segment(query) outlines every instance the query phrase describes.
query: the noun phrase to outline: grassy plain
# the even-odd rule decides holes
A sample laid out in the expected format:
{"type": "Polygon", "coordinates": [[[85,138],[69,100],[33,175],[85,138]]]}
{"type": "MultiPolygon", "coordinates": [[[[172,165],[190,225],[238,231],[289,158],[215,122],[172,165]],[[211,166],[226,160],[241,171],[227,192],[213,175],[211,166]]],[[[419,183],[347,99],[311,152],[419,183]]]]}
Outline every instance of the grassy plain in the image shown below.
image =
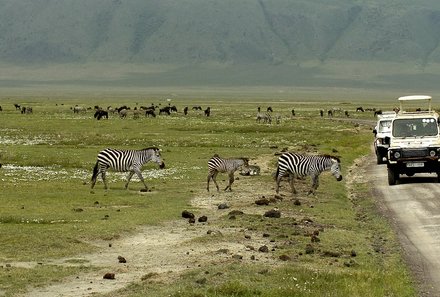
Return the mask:
{"type": "MultiPolygon", "coordinates": [[[[98,268],[89,266],[67,267],[52,265],[21,267],[13,263],[40,262],[97,251],[96,246],[90,243],[97,240],[110,241],[135,231],[137,226],[152,225],[171,220],[180,220],[181,210],[191,208],[191,199],[206,187],[206,162],[215,153],[224,156],[246,156],[254,160],[262,156],[271,156],[272,170],[276,168],[276,152],[284,148],[303,152],[336,154],[341,157],[344,175],[356,170],[352,165],[360,158],[369,155],[372,136],[373,112],[355,113],[357,106],[392,109],[393,101],[371,101],[363,103],[346,98],[339,100],[293,100],[282,94],[280,98],[253,96],[228,97],[221,94],[179,99],[174,95],[170,103],[178,107],[179,113],[155,118],[121,119],[112,114],[108,120],[95,121],[91,109],[84,114],[74,114],[70,108],[76,104],[88,107],[128,105],[132,107],[154,103],[163,106],[169,103],[164,97],[139,98],[133,95],[109,97],[98,95],[88,97],[10,97],[1,99],[3,110],[0,114],[0,174],[1,187],[0,230],[2,244],[0,248],[0,295],[15,296],[32,287],[61,281],[64,276],[93,271],[98,268]],[[139,192],[141,184],[134,178],[128,190],[124,190],[124,175],[109,173],[109,190],[105,192],[100,181],[91,194],[89,182],[98,151],[107,147],[139,149],[150,146],[162,147],[167,168],[161,172],[153,165],[145,166],[144,175],[152,191],[146,197],[139,192]],[[254,122],[258,105],[264,110],[268,105],[283,116],[281,123],[269,125],[254,122]],[[33,114],[27,115],[14,110],[13,102],[33,107],[33,114]],[[319,117],[319,109],[341,109],[333,118],[319,117]],[[196,105],[212,108],[211,116],[191,110],[196,105]],[[190,113],[184,117],[182,108],[189,105],[190,113]],[[344,117],[343,110],[349,110],[350,118],[344,117]],[[294,118],[289,117],[293,108],[296,114],[294,118]]],[[[323,174],[316,197],[308,197],[303,193],[297,197],[305,203],[295,209],[289,195],[274,205],[291,216],[268,222],[256,214],[245,214],[232,223],[227,214],[210,223],[221,229],[233,225],[262,234],[267,232],[277,247],[271,256],[275,259],[288,254],[290,260],[268,267],[261,263],[243,263],[238,259],[187,270],[171,282],[136,280],[127,289],[102,296],[404,296],[415,296],[415,291],[392,230],[378,213],[365,181],[357,180],[349,187],[346,180],[337,184],[331,176],[323,174]],[[312,243],[305,234],[318,226],[322,228],[321,241],[312,243]],[[316,252],[306,254],[305,247],[311,243],[316,252]],[[306,217],[313,221],[312,228],[304,221],[306,217]]],[[[256,197],[260,187],[273,189],[274,183],[269,172],[264,172],[256,181],[256,197]]],[[[244,234],[236,234],[221,241],[236,241],[244,234]]],[[[301,184],[303,188],[309,185],[308,179],[301,184]]],[[[198,241],[213,241],[208,236],[198,241]]],[[[237,180],[235,191],[240,192],[237,180]]]]}

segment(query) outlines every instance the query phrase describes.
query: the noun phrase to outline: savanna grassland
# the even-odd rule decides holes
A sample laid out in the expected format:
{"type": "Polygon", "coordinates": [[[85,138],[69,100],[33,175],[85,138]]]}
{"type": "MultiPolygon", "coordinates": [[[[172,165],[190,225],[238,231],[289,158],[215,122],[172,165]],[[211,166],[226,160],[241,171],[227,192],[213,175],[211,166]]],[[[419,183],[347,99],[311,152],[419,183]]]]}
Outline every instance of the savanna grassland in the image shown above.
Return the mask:
{"type": "MultiPolygon", "coordinates": [[[[393,232],[386,220],[378,213],[361,170],[362,160],[371,157],[372,130],[374,119],[372,112],[356,113],[356,107],[392,109],[394,101],[360,103],[352,100],[306,101],[245,96],[176,99],[121,97],[46,98],[30,97],[2,98],[0,117],[0,177],[1,189],[0,228],[0,296],[19,296],[38,288],[56,284],[62,286],[67,278],[94,274],[102,280],[102,268],[83,255],[104,253],[101,242],[107,247],[147,226],[153,228],[173,222],[198,235],[188,238],[175,247],[170,246],[157,262],[159,266],[175,252],[182,258],[189,257],[203,247],[211,247],[199,259],[184,269],[159,273],[151,267],[141,270],[141,277],[133,278],[132,283],[116,291],[88,292],[97,296],[400,296],[416,296],[416,291],[393,232]],[[338,183],[329,173],[322,174],[316,196],[306,196],[310,183],[309,179],[295,181],[300,192],[293,198],[284,183],[279,197],[275,196],[273,173],[276,168],[276,153],[285,148],[294,151],[337,155],[341,158],[344,180],[338,183]],[[151,192],[141,193],[141,182],[134,176],[128,190],[124,189],[125,174],[108,173],[109,190],[104,190],[100,179],[94,189],[90,191],[90,179],[97,153],[105,147],[139,149],[151,146],[161,147],[166,166],[162,171],[152,164],[144,166],[144,176],[151,192]],[[231,193],[206,192],[207,161],[214,153],[226,157],[249,157],[252,163],[262,167],[260,176],[238,176],[231,193]],[[93,118],[93,109],[75,115],[71,108],[76,105],[87,107],[128,105],[133,108],[152,104],[175,105],[180,112],[165,116],[120,119],[116,114],[99,121],[93,118]],[[258,105],[264,110],[269,106],[283,118],[279,124],[256,123],[255,117],[258,105]],[[182,210],[189,210],[197,215],[208,214],[208,222],[190,224],[181,217],[182,210]],[[281,211],[281,218],[266,218],[261,213],[274,208],[281,211]],[[33,114],[21,114],[12,103],[33,107],[33,114]],[[333,118],[320,117],[319,110],[339,109],[333,118]],[[211,107],[211,116],[192,110],[192,106],[211,107]],[[270,199],[269,205],[257,206],[254,201],[263,197],[270,199]],[[218,203],[226,203],[230,208],[226,210],[217,209],[218,203]],[[183,116],[182,109],[189,106],[189,115],[183,116]],[[296,117],[290,117],[293,108],[296,117]]],[[[170,231],[162,227],[159,233],[165,238],[170,231]]],[[[218,178],[221,188],[225,183],[226,175],[218,178]]],[[[116,282],[125,269],[119,269],[116,273],[116,282]]],[[[143,260],[127,258],[128,263],[143,260]]],[[[158,252],[146,249],[145,254],[158,252]]]]}

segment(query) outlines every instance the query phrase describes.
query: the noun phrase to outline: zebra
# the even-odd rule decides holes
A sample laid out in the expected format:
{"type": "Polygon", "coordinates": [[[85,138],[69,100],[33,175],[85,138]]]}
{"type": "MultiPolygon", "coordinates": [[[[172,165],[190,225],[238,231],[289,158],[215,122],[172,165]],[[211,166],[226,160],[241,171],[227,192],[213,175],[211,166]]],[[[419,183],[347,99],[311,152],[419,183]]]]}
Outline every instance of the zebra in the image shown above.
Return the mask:
{"type": "Polygon", "coordinates": [[[231,186],[234,181],[234,173],[237,169],[245,167],[246,169],[249,165],[249,158],[232,158],[228,159],[222,158],[219,155],[215,154],[208,162],[207,190],[209,193],[209,185],[211,178],[216,186],[218,193],[219,191],[219,187],[216,181],[216,177],[219,172],[224,173],[228,172],[229,178],[229,182],[228,186],[223,191],[232,191],[231,186]]]}
{"type": "Polygon", "coordinates": [[[276,193],[279,194],[279,185],[283,176],[288,176],[291,189],[293,194],[296,194],[297,192],[293,184],[294,176],[303,177],[310,175],[312,180],[312,186],[308,193],[309,194],[314,194],[319,185],[319,176],[321,172],[330,170],[332,174],[338,181],[342,181],[342,176],[340,172],[340,161],[338,157],[327,155],[306,155],[288,152],[281,155],[278,159],[278,164],[276,174],[276,193]]]}
{"type": "Polygon", "coordinates": [[[272,120],[272,116],[270,112],[265,112],[267,113],[258,112],[256,118],[256,120],[259,124],[262,120],[264,122],[262,123],[267,123],[271,124],[272,120]]]}
{"type": "Polygon", "coordinates": [[[139,178],[143,183],[146,191],[148,188],[141,173],[141,169],[144,164],[150,161],[156,162],[161,169],[165,168],[165,164],[161,158],[160,149],[156,147],[151,147],[140,150],[121,150],[109,148],[103,150],[98,153],[97,161],[93,169],[93,174],[91,180],[91,189],[95,186],[97,176],[100,174],[104,183],[104,188],[108,189],[106,178],[106,172],[109,168],[119,172],[129,172],[125,186],[126,190],[132,177],[136,173],[139,178]]]}

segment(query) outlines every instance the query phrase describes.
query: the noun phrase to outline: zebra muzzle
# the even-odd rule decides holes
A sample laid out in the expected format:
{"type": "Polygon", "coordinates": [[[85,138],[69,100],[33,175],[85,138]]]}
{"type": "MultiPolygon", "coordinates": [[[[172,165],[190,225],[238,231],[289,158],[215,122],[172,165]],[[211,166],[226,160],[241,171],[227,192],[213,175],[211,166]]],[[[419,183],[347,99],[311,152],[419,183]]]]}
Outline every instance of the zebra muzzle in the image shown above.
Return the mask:
{"type": "Polygon", "coordinates": [[[338,180],[336,181],[341,181],[343,178],[341,174],[340,176],[336,178],[338,180]]]}
{"type": "Polygon", "coordinates": [[[160,169],[164,169],[165,167],[165,163],[163,162],[161,163],[160,163],[159,167],[160,169]]]}

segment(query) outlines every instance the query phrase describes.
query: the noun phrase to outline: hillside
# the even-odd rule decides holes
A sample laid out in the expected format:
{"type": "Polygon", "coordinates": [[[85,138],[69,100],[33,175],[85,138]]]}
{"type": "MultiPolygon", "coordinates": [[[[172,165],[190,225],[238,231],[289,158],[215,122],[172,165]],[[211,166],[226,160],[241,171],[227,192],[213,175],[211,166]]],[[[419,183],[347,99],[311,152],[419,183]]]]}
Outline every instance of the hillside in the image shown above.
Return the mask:
{"type": "Polygon", "coordinates": [[[0,0],[0,63],[3,69],[19,69],[0,74],[0,86],[12,81],[43,79],[76,83],[83,79],[89,83],[105,81],[111,84],[133,85],[277,85],[363,87],[407,87],[436,88],[438,77],[434,75],[440,63],[440,2],[432,0],[411,1],[341,0],[330,1],[320,0],[225,0],[221,1],[207,0],[154,0],[150,1],[136,0],[125,1],[119,0],[0,0]],[[109,68],[98,78],[96,64],[122,69],[116,65],[135,65],[132,71],[117,70],[109,77],[109,68]],[[81,72],[76,75],[47,71],[57,65],[66,65],[66,71],[81,72]]]}

